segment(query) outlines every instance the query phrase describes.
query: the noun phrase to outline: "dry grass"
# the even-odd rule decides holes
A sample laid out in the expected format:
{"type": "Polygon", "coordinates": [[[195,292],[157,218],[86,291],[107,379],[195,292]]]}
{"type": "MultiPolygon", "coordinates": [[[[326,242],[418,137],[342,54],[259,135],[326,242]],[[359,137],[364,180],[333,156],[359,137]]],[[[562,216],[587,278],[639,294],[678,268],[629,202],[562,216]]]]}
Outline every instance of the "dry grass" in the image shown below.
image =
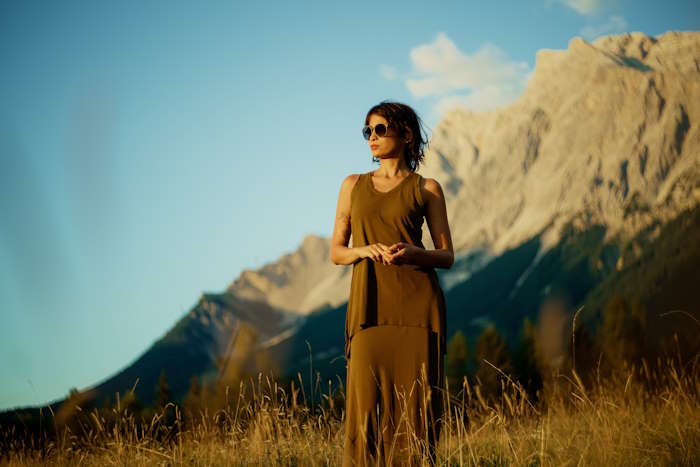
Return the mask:
{"type": "MultiPolygon", "coordinates": [[[[545,387],[546,403],[532,404],[518,385],[504,375],[502,396],[488,401],[465,380],[462,388],[446,400],[445,422],[439,445],[439,465],[693,465],[700,456],[700,383],[697,369],[683,370],[668,359],[653,372],[646,366],[621,372],[586,386],[574,372],[549,379],[545,387]]],[[[44,445],[44,458],[41,449],[17,441],[3,457],[3,463],[10,465],[227,465],[337,465],[341,463],[343,444],[343,389],[340,383],[334,391],[330,383],[321,403],[313,407],[304,402],[308,394],[297,388],[290,395],[268,377],[259,374],[257,380],[239,384],[236,397],[227,387],[224,408],[200,413],[198,418],[189,421],[175,405],[166,406],[174,421],[169,425],[163,411],[147,421],[139,421],[118,401],[109,418],[95,410],[84,412],[78,408],[72,424],[57,428],[60,436],[44,445]]]]}

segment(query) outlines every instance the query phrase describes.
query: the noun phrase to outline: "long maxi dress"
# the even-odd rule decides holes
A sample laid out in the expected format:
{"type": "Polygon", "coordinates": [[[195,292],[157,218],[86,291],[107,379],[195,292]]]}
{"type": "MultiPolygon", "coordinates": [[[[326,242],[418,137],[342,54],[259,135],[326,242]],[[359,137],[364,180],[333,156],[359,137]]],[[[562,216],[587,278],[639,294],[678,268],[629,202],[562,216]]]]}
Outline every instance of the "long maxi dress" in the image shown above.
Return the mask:
{"type": "MultiPolygon", "coordinates": [[[[408,264],[386,265],[367,257],[353,264],[351,287],[345,322],[345,355],[347,362],[346,393],[346,417],[342,466],[362,465],[406,465],[408,452],[416,453],[425,447],[434,461],[443,413],[443,370],[446,332],[446,306],[444,296],[434,268],[408,264]]],[[[388,246],[398,241],[422,247],[422,226],[425,213],[425,204],[420,191],[422,175],[413,172],[387,193],[375,189],[369,172],[361,174],[352,190],[351,221],[352,245],[356,247],[380,242],[388,246]]]]}

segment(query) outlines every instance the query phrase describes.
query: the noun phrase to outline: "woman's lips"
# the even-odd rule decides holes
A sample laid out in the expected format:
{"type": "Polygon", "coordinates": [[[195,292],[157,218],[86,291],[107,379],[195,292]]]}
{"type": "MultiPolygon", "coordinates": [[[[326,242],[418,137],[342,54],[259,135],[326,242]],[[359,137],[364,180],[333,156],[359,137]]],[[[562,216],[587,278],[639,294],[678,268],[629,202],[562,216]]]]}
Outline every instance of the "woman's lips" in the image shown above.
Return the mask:
{"type": "Polygon", "coordinates": [[[378,145],[371,145],[371,147],[370,145],[371,149],[375,149],[378,148],[378,145]]]}

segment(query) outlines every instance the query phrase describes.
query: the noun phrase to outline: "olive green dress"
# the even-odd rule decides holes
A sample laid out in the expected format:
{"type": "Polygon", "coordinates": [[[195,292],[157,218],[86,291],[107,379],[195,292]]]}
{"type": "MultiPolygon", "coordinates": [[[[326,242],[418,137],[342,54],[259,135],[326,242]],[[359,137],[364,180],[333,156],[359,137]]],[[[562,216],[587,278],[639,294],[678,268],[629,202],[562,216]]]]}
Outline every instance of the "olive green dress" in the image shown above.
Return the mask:
{"type": "MultiPolygon", "coordinates": [[[[445,299],[434,268],[409,264],[387,265],[365,258],[354,264],[345,325],[345,355],[347,360],[346,409],[343,466],[358,465],[404,465],[406,452],[426,448],[433,457],[439,435],[443,408],[443,361],[445,350],[446,312],[445,299]]],[[[389,246],[398,241],[422,247],[422,226],[425,213],[425,204],[420,191],[422,177],[414,171],[387,193],[374,189],[369,172],[360,175],[352,191],[351,220],[352,246],[357,247],[375,243],[382,243],[389,246]]]]}

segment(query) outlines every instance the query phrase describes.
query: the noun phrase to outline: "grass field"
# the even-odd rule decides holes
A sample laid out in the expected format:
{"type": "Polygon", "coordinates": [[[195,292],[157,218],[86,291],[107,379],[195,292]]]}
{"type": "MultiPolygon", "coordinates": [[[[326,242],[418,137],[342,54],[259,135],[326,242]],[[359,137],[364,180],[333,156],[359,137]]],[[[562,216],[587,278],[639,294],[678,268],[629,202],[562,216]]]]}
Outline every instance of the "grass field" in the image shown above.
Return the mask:
{"type": "MultiPolygon", "coordinates": [[[[538,403],[530,401],[520,386],[504,375],[500,396],[486,398],[465,379],[462,388],[444,388],[437,394],[444,395],[450,390],[439,447],[439,465],[695,465],[700,457],[700,381],[697,364],[681,366],[669,359],[657,362],[652,371],[646,366],[617,371],[604,378],[590,374],[585,384],[574,371],[548,378],[538,403]]],[[[113,409],[84,411],[77,405],[69,413],[46,415],[46,423],[51,423],[58,434],[55,439],[10,442],[1,462],[6,465],[235,465],[339,465],[342,459],[344,402],[342,384],[329,381],[325,394],[317,383],[315,390],[323,402],[313,405],[306,403],[310,390],[301,379],[287,391],[261,372],[257,377],[240,382],[236,388],[226,387],[220,395],[209,394],[201,412],[169,404],[148,419],[137,419],[119,398],[113,409]]],[[[414,438],[415,455],[420,457],[424,443],[414,438]]],[[[2,431],[7,442],[14,434],[2,431]]]]}

